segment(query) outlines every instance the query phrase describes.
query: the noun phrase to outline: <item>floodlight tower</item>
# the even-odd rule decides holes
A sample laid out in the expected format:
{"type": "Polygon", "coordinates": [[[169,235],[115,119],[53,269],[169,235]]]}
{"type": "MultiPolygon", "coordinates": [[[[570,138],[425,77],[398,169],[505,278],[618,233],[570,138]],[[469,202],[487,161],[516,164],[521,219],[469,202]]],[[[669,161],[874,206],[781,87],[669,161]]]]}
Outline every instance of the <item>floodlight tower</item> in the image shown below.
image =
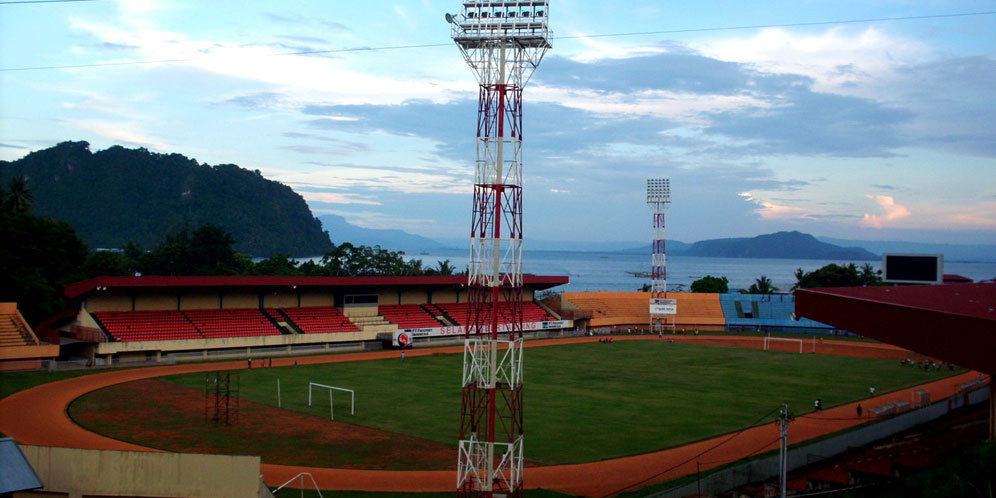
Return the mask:
{"type": "Polygon", "coordinates": [[[446,14],[454,40],[479,83],[476,155],[468,273],[469,315],[466,326],[457,486],[458,494],[468,496],[520,496],[522,492],[523,438],[522,337],[522,243],[523,239],[522,166],[522,90],[549,48],[548,1],[487,1],[465,0],[459,15],[446,14]],[[507,333],[507,340],[499,340],[500,332],[507,333]]]}
{"type": "Polygon", "coordinates": [[[653,231],[651,272],[652,278],[650,308],[650,326],[652,333],[661,334],[668,321],[667,316],[675,314],[676,308],[675,302],[666,300],[667,294],[666,259],[665,226],[665,214],[671,203],[669,179],[663,178],[647,179],[647,202],[653,213],[653,231]]]}

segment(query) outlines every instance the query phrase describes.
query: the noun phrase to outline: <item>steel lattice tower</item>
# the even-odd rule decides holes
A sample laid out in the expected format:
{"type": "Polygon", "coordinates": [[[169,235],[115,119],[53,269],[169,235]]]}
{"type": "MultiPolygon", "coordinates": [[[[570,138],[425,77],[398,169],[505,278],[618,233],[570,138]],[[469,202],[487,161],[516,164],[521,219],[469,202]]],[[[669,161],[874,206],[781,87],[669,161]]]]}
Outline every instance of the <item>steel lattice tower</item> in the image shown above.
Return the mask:
{"type": "Polygon", "coordinates": [[[457,482],[459,496],[521,496],[523,459],[522,312],[522,243],[523,239],[522,166],[522,90],[549,48],[548,1],[487,1],[465,0],[460,14],[445,16],[452,26],[452,36],[479,82],[476,165],[474,185],[468,276],[469,300],[469,322],[466,327],[462,387],[462,402],[457,482]]]}
{"type": "Polygon", "coordinates": [[[651,301],[650,326],[652,333],[661,334],[668,323],[667,315],[672,313],[660,313],[663,302],[667,295],[666,251],[665,234],[665,214],[671,203],[669,179],[647,179],[647,202],[653,213],[653,232],[651,270],[652,279],[651,290],[651,301]]]}

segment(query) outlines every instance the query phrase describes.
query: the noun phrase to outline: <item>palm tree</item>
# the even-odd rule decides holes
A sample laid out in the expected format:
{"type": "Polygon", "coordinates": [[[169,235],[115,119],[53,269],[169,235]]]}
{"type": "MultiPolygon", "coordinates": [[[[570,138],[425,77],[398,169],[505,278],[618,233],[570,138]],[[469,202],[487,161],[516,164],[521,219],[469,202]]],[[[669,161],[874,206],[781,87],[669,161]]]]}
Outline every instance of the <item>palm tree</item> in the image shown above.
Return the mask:
{"type": "Polygon", "coordinates": [[[865,263],[860,267],[859,278],[863,286],[864,285],[868,285],[877,282],[881,280],[881,270],[877,270],[869,263],[865,263]]]}
{"type": "Polygon", "coordinates": [[[33,199],[33,195],[28,187],[27,178],[22,175],[11,178],[8,184],[8,190],[3,197],[3,209],[7,211],[21,213],[27,213],[30,211],[33,199]]]}
{"type": "Polygon", "coordinates": [[[772,281],[766,276],[762,275],[752,284],[748,290],[748,294],[771,294],[780,290],[776,287],[774,287],[772,281]]]}
{"type": "Polygon", "coordinates": [[[438,274],[446,276],[453,275],[455,271],[455,267],[452,266],[449,259],[442,261],[437,261],[437,268],[438,274]]]}

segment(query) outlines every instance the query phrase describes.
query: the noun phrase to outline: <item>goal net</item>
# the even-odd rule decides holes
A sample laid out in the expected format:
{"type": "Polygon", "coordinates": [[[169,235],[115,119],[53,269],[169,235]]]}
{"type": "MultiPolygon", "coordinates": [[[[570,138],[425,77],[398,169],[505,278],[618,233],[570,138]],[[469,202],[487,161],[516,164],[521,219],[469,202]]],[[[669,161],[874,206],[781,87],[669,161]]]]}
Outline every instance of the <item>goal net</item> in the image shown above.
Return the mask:
{"type": "MultiPolygon", "coordinates": [[[[803,352],[803,340],[801,339],[773,337],[765,336],[764,339],[763,350],[767,351],[774,349],[773,344],[790,343],[798,343],[798,351],[801,355],[803,352]]],[[[794,351],[795,347],[791,345],[792,346],[776,348],[780,350],[786,350],[786,349],[794,351]]]]}
{"type": "Polygon", "coordinates": [[[314,388],[327,389],[329,393],[330,411],[330,420],[334,420],[334,397],[333,393],[336,391],[347,393],[350,395],[350,399],[351,415],[355,414],[355,393],[353,390],[312,382],[310,382],[308,389],[308,406],[312,406],[313,401],[313,397],[312,393],[314,388]]]}

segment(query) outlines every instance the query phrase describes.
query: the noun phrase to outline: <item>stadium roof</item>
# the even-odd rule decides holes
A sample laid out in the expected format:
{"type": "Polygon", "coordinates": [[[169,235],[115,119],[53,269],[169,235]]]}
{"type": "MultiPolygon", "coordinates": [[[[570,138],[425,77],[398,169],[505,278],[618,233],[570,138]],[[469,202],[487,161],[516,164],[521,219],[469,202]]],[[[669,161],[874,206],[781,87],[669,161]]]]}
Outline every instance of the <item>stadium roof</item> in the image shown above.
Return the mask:
{"type": "MultiPolygon", "coordinates": [[[[278,287],[311,287],[315,288],[344,287],[424,286],[447,287],[466,285],[467,277],[463,275],[448,276],[353,277],[305,277],[283,276],[129,276],[97,277],[84,281],[71,284],[65,287],[65,296],[69,298],[77,298],[102,288],[202,288],[237,287],[241,288],[278,287]]],[[[540,290],[565,284],[569,281],[568,276],[541,276],[528,274],[523,276],[524,284],[540,290]]]]}
{"type": "Polygon", "coordinates": [[[810,289],[796,291],[796,314],[942,360],[990,374],[996,374],[996,306],[996,284],[992,283],[966,284],[810,289]]]}
{"type": "Polygon", "coordinates": [[[10,493],[35,489],[43,487],[42,483],[29,462],[21,451],[16,442],[11,438],[1,438],[0,443],[0,495],[6,495],[10,493]]]}

